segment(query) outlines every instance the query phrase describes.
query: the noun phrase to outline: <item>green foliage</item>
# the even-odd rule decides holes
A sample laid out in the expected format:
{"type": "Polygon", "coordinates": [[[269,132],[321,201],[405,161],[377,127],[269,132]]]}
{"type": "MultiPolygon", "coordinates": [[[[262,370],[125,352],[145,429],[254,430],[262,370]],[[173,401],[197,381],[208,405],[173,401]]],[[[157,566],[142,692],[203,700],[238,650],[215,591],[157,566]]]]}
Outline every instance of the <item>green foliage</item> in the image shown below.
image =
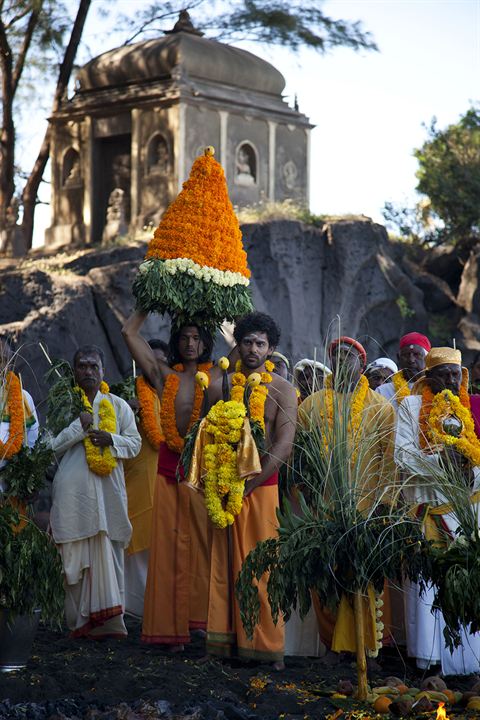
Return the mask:
{"type": "Polygon", "coordinates": [[[171,275],[165,268],[165,264],[162,260],[154,259],[144,264],[144,270],[138,272],[133,285],[133,293],[136,299],[138,308],[144,312],[170,313],[173,325],[177,327],[190,323],[197,323],[214,333],[224,320],[234,321],[238,317],[252,310],[252,302],[248,288],[242,285],[224,287],[211,282],[206,282],[184,272],[171,275]]]}
{"type": "Polygon", "coordinates": [[[39,607],[44,620],[60,623],[63,616],[63,604],[64,596],[62,567],[60,556],[51,538],[28,519],[24,528],[18,532],[17,527],[21,518],[19,513],[7,502],[0,505],[0,607],[8,609],[18,615],[30,615],[39,607]]]}
{"type": "Polygon", "coordinates": [[[409,306],[405,296],[399,295],[396,301],[397,306],[399,309],[402,318],[405,319],[409,318],[415,315],[415,311],[409,306]]]}
{"type": "Polygon", "coordinates": [[[131,373],[125,379],[118,383],[114,384],[110,386],[110,391],[111,393],[120,397],[126,401],[136,398],[136,388],[135,379],[131,373]]]}
{"type": "Polygon", "coordinates": [[[54,458],[54,452],[43,441],[37,441],[34,447],[30,448],[24,445],[21,449],[6,465],[0,472],[0,477],[5,487],[4,496],[9,497],[16,497],[22,502],[28,502],[32,495],[41,490],[45,482],[46,471],[54,458]]]}
{"type": "Polygon", "coordinates": [[[50,368],[45,375],[45,379],[47,383],[53,382],[48,393],[47,404],[47,427],[55,436],[71,423],[83,411],[83,407],[80,394],[74,390],[75,382],[73,371],[69,363],[63,360],[54,360],[50,368]]]}
{"type": "Polygon", "coordinates": [[[294,511],[289,501],[284,499],[283,509],[278,512],[278,537],[259,543],[246,560],[239,575],[236,588],[243,623],[247,633],[251,634],[260,617],[256,581],[266,572],[270,573],[267,586],[274,621],[283,613],[287,620],[293,608],[298,607],[301,616],[305,615],[311,603],[310,590],[316,590],[322,605],[335,608],[342,593],[366,592],[370,584],[381,593],[385,578],[398,578],[404,575],[416,580],[421,578],[428,560],[428,545],[423,537],[420,524],[399,501],[401,487],[394,486],[394,478],[388,478],[392,485],[387,505],[383,487],[378,487],[378,466],[373,458],[380,452],[378,443],[383,441],[379,428],[362,427],[351,443],[349,439],[349,425],[351,394],[334,393],[333,420],[330,427],[316,421],[315,414],[306,429],[298,429],[289,476],[290,487],[295,486],[300,508],[294,511]]]}
{"type": "Polygon", "coordinates": [[[457,244],[479,236],[480,230],[480,205],[478,201],[480,194],[480,110],[472,106],[459,121],[442,130],[437,128],[435,119],[431,122],[428,139],[421,148],[415,150],[414,155],[419,162],[417,191],[425,196],[412,208],[389,202],[385,204],[383,213],[387,226],[408,242],[424,244],[457,244]]]}
{"type": "Polygon", "coordinates": [[[216,5],[210,13],[206,0],[196,0],[189,5],[182,2],[153,2],[145,9],[135,14],[135,18],[122,16],[120,22],[132,32],[128,42],[147,32],[158,34],[160,30],[169,30],[169,25],[181,9],[188,7],[195,26],[202,30],[209,36],[224,42],[253,41],[265,44],[279,45],[296,52],[303,47],[308,47],[323,54],[336,47],[345,46],[355,50],[376,50],[377,48],[370,34],[364,31],[360,22],[350,22],[333,19],[324,14],[320,8],[321,0],[306,4],[296,0],[233,0],[227,5],[228,9],[222,13],[216,5]]]}
{"type": "Polygon", "coordinates": [[[429,197],[432,210],[445,224],[445,237],[451,241],[458,241],[480,233],[480,109],[472,107],[460,119],[458,123],[450,125],[443,130],[437,128],[436,119],[432,121],[429,131],[429,138],[420,149],[415,150],[414,154],[419,163],[417,191],[429,197]]]}

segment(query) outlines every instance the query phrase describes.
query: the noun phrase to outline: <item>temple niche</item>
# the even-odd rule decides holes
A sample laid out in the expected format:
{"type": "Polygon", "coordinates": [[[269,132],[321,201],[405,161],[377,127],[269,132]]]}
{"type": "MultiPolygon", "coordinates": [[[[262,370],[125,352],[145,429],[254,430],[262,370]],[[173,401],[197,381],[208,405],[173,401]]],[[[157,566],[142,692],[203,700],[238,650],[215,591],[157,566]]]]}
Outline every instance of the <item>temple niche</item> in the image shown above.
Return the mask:
{"type": "Polygon", "coordinates": [[[53,245],[98,243],[111,237],[119,209],[116,204],[121,197],[121,219],[117,226],[133,235],[147,226],[156,226],[168,204],[176,197],[188,175],[192,163],[206,145],[213,145],[225,170],[232,202],[239,207],[266,201],[292,199],[303,204],[308,204],[309,133],[312,127],[305,115],[289,107],[282,96],[285,84],[283,76],[270,64],[246,51],[204,38],[193,26],[186,11],[182,11],[174,28],[163,37],[111,50],[93,59],[78,71],[74,96],[64,102],[52,118],[52,222],[46,233],[46,244],[53,245]]]}

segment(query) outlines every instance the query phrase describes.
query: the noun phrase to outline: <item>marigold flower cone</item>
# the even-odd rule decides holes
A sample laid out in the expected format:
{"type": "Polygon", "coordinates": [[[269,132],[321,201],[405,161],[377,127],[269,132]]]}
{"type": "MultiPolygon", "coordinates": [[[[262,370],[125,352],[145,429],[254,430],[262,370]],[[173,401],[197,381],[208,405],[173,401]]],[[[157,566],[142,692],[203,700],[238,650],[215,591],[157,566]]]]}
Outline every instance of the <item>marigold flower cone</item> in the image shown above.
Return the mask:
{"type": "Polygon", "coordinates": [[[168,312],[177,327],[191,321],[215,329],[225,319],[232,320],[252,308],[248,287],[250,274],[239,225],[230,199],[223,169],[213,156],[213,148],[207,148],[204,155],[195,160],[189,178],[184,184],[182,190],[166,211],[148,247],[146,260],[140,267],[133,289],[139,307],[145,311],[168,312]]]}

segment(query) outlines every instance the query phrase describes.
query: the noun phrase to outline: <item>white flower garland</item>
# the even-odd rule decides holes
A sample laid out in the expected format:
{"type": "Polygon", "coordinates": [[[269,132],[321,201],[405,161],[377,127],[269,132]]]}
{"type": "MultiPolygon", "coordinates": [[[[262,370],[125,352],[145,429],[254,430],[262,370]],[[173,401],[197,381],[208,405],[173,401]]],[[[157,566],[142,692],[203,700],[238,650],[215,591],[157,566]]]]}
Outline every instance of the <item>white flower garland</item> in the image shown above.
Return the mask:
{"type": "MultiPolygon", "coordinates": [[[[189,258],[177,258],[173,259],[167,259],[162,261],[165,271],[171,275],[178,273],[185,272],[205,282],[212,282],[220,286],[249,285],[250,280],[240,273],[228,271],[222,271],[212,267],[199,265],[189,258]]],[[[153,260],[147,260],[140,265],[139,270],[142,274],[148,271],[155,261],[153,260]]]]}

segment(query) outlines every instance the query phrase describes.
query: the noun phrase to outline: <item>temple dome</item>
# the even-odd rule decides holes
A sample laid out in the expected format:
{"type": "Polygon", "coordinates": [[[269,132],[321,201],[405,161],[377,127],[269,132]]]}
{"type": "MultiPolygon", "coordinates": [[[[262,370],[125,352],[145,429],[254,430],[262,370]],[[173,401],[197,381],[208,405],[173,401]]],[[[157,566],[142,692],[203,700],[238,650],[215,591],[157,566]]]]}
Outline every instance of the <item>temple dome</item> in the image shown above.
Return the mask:
{"type": "Polygon", "coordinates": [[[285,81],[281,73],[272,65],[247,51],[202,37],[194,32],[177,30],[160,38],[120,47],[101,54],[84,65],[77,74],[78,92],[117,87],[128,84],[150,82],[184,75],[187,77],[279,96],[285,87],[285,81]]]}

